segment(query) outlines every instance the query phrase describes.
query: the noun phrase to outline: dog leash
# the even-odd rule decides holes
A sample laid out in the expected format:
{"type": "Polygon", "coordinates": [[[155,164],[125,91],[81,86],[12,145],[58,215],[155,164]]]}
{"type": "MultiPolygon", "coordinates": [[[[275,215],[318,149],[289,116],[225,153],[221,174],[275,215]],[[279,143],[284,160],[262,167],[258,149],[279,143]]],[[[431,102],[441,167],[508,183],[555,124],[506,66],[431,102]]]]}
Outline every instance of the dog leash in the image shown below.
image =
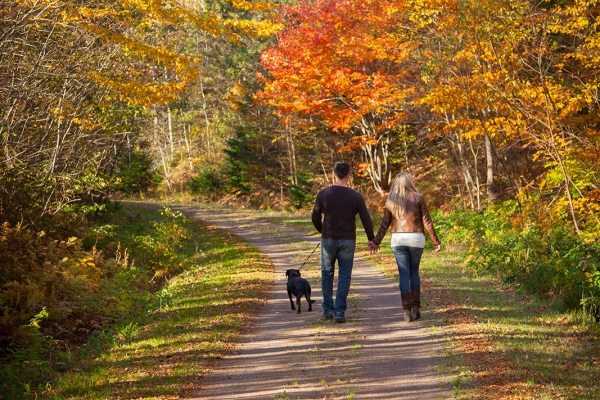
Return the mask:
{"type": "Polygon", "coordinates": [[[315,247],[311,253],[300,267],[298,270],[299,272],[302,268],[306,263],[312,255],[317,249],[320,245],[321,242],[319,241],[316,247],[315,247]]]}

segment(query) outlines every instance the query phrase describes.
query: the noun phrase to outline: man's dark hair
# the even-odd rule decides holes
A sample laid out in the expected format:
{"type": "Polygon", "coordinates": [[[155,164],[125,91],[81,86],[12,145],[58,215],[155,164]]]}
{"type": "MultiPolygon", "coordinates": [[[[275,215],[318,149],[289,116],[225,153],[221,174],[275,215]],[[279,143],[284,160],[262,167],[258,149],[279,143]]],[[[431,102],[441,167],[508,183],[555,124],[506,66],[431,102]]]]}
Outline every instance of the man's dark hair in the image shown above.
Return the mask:
{"type": "Polygon", "coordinates": [[[342,179],[349,175],[350,171],[350,167],[348,163],[344,162],[336,162],[335,166],[334,167],[334,174],[340,179],[342,179]]]}

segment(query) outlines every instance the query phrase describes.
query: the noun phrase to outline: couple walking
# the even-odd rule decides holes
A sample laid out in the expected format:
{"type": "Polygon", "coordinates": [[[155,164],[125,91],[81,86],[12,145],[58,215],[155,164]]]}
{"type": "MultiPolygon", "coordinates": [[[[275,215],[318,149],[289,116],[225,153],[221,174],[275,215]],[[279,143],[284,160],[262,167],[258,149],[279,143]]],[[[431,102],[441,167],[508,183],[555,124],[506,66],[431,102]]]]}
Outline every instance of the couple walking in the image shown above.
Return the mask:
{"type": "Polygon", "coordinates": [[[419,265],[425,243],[424,231],[426,230],[434,244],[436,253],[440,251],[441,245],[436,233],[423,196],[417,190],[410,174],[403,172],[395,176],[387,199],[383,217],[377,235],[374,235],[373,224],[362,195],[348,186],[350,167],[346,162],[337,162],[334,167],[335,183],[319,192],[316,198],[311,221],[322,236],[321,255],[322,289],[324,318],[341,323],[346,321],[345,317],[356,243],[356,215],[359,215],[368,239],[369,249],[372,255],[379,250],[379,246],[388,229],[392,230],[391,247],[397,263],[400,277],[399,284],[405,321],[409,322],[420,319],[420,288],[419,265]],[[337,260],[338,267],[338,286],[334,304],[333,295],[334,269],[337,260]]]}

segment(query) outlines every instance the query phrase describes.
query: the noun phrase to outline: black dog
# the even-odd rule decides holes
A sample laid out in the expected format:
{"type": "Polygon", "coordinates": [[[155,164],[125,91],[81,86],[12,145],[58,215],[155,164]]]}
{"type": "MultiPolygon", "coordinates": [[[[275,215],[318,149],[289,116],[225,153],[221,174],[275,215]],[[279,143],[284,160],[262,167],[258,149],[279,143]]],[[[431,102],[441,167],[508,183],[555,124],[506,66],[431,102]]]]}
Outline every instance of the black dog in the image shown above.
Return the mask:
{"type": "Polygon", "coordinates": [[[312,304],[316,302],[310,298],[311,292],[311,288],[310,284],[306,279],[302,278],[299,270],[293,269],[289,269],[286,271],[287,283],[287,290],[291,305],[291,309],[294,310],[296,309],[294,303],[292,299],[292,295],[295,295],[296,299],[297,309],[297,314],[301,313],[301,299],[304,295],[308,303],[308,311],[312,311],[312,304]]]}

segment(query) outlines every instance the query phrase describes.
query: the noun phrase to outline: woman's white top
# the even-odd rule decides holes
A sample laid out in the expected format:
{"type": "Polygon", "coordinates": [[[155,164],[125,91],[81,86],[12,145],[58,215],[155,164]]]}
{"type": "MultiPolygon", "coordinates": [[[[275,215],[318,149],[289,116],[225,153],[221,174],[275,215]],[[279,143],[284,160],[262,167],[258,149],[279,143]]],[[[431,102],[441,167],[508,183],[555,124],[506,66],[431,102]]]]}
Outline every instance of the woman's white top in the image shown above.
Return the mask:
{"type": "Polygon", "coordinates": [[[400,246],[405,246],[421,248],[425,248],[425,237],[424,233],[420,232],[399,232],[397,233],[392,233],[391,242],[391,247],[400,246]]]}

